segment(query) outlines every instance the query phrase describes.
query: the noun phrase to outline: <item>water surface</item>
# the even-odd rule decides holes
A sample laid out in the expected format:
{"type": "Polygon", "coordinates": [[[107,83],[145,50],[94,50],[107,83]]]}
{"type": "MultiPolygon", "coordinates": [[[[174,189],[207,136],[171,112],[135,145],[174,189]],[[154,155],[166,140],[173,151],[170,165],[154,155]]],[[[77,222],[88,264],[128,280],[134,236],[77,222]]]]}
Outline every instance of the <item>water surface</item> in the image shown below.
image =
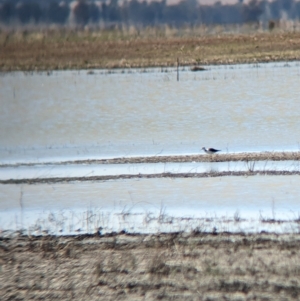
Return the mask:
{"type": "Polygon", "coordinates": [[[100,226],[103,232],[120,231],[154,233],[158,231],[187,231],[200,227],[202,231],[212,231],[215,227],[218,231],[249,232],[267,231],[286,232],[297,232],[300,213],[299,194],[300,196],[299,176],[254,176],[252,177],[225,177],[193,179],[137,179],[96,182],[82,182],[30,185],[1,185],[0,194],[0,214],[1,228],[14,230],[22,228],[34,234],[38,234],[45,230],[51,233],[75,234],[77,230],[94,233],[100,226]]]}
{"type": "MultiPolygon", "coordinates": [[[[90,76],[87,71],[61,71],[48,73],[2,73],[0,77],[0,179],[42,178],[172,172],[194,172],[256,170],[280,170],[299,171],[299,162],[257,162],[254,166],[239,162],[207,163],[127,164],[122,165],[60,164],[65,161],[122,157],[191,154],[198,154],[203,146],[217,148],[227,153],[258,151],[298,151],[300,138],[300,103],[298,86],[300,71],[299,63],[273,63],[257,65],[207,66],[208,71],[196,73],[186,69],[180,72],[180,82],[176,81],[175,69],[159,69],[120,71],[113,73],[97,70],[90,76]],[[28,162],[31,166],[17,166],[28,162]],[[16,164],[9,167],[4,164],[16,164]]],[[[40,234],[44,231],[55,234],[74,234],[80,232],[106,232],[123,230],[132,232],[185,231],[198,228],[204,231],[254,231],[299,232],[299,201],[300,189],[298,176],[254,176],[250,177],[231,177],[163,179],[139,179],[28,185],[0,185],[0,231],[24,229],[27,233],[40,234]]]]}
{"type": "Polygon", "coordinates": [[[279,171],[300,172],[300,162],[296,161],[287,160],[285,161],[265,161],[243,162],[238,161],[230,162],[198,162],[176,163],[172,162],[164,163],[147,163],[125,164],[44,164],[39,164],[27,166],[16,166],[0,167],[0,180],[19,179],[36,179],[41,178],[45,179],[58,178],[75,178],[97,176],[140,175],[169,173],[173,174],[206,173],[251,171],[254,172],[279,171]]]}
{"type": "Polygon", "coordinates": [[[300,106],[298,81],[300,68],[298,63],[271,63],[257,65],[209,66],[207,71],[198,73],[186,70],[181,72],[179,83],[174,69],[166,69],[164,73],[157,69],[142,72],[135,70],[129,73],[118,72],[111,74],[95,70],[94,75],[88,75],[86,71],[62,71],[54,72],[49,76],[45,73],[26,74],[21,72],[5,73],[0,78],[0,99],[2,111],[0,118],[0,162],[58,160],[67,159],[98,158],[143,155],[172,154],[192,154],[199,153],[202,146],[213,146],[227,152],[248,151],[278,151],[299,150],[300,114],[300,106]]]}

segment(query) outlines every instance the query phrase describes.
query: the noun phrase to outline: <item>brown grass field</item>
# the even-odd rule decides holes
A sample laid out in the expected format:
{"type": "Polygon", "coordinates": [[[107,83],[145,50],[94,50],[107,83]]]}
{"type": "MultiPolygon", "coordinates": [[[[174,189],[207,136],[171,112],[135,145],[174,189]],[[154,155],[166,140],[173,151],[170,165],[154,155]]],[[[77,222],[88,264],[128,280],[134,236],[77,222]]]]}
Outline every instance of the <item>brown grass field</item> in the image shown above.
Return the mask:
{"type": "Polygon", "coordinates": [[[154,28],[150,29],[127,31],[118,30],[80,31],[68,30],[12,31],[0,31],[0,71],[22,70],[26,71],[39,70],[88,69],[99,68],[125,68],[140,67],[138,68],[176,66],[178,58],[181,65],[186,66],[217,64],[253,63],[276,61],[291,61],[300,59],[300,32],[290,32],[277,30],[273,32],[253,32],[240,34],[224,33],[206,34],[200,29],[186,32],[178,30],[172,33],[154,28]]]}
{"type": "Polygon", "coordinates": [[[1,300],[300,300],[300,250],[299,252],[300,236],[296,234],[277,235],[273,234],[251,234],[205,233],[195,232],[188,234],[180,233],[148,235],[130,235],[122,233],[101,236],[97,235],[70,237],[26,237],[20,236],[0,239],[0,290],[1,300]]]}

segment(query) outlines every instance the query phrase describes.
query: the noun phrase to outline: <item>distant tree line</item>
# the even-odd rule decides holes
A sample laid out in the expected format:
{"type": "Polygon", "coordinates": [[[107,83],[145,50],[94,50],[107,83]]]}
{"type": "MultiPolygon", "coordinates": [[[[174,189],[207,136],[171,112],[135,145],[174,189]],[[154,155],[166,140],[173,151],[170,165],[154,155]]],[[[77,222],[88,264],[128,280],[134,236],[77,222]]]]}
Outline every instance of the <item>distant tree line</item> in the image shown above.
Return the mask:
{"type": "Polygon", "coordinates": [[[0,23],[8,25],[23,24],[76,24],[80,25],[93,24],[101,24],[106,25],[115,24],[138,25],[146,26],[153,25],[168,24],[176,26],[180,26],[184,24],[194,25],[203,24],[238,24],[252,22],[257,22],[261,20],[278,20],[284,18],[297,21],[300,17],[300,2],[296,0],[275,0],[271,1],[263,0],[252,0],[246,3],[242,0],[233,5],[224,5],[219,2],[213,5],[202,5],[196,0],[183,0],[174,5],[167,5],[166,0],[159,1],[117,0],[102,1],[84,0],[77,0],[76,2],[69,0],[0,0],[0,23]]]}

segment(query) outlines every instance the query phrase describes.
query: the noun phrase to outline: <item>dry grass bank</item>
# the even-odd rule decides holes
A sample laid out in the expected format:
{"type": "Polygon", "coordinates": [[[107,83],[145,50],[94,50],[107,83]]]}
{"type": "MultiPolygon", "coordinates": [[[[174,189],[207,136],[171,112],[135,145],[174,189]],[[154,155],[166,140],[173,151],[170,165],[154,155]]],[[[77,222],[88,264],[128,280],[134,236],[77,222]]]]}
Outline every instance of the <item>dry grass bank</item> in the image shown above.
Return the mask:
{"type": "Polygon", "coordinates": [[[195,65],[270,62],[268,61],[285,61],[298,60],[300,56],[300,32],[286,32],[276,31],[239,34],[240,33],[228,34],[223,32],[210,34],[203,33],[200,29],[191,33],[181,30],[171,33],[157,29],[147,29],[140,31],[105,30],[93,31],[55,30],[0,32],[0,70],[4,71],[17,70],[41,70],[111,68],[150,67],[167,66],[175,66],[179,57],[181,65],[195,65]]]}
{"type": "Polygon", "coordinates": [[[48,237],[21,237],[0,239],[0,290],[1,300],[26,300],[30,299],[63,300],[69,299],[76,300],[244,300],[297,300],[300,295],[300,266],[299,235],[254,234],[246,236],[242,234],[194,233],[188,234],[174,233],[176,234],[134,235],[119,234],[108,236],[48,237]]]}

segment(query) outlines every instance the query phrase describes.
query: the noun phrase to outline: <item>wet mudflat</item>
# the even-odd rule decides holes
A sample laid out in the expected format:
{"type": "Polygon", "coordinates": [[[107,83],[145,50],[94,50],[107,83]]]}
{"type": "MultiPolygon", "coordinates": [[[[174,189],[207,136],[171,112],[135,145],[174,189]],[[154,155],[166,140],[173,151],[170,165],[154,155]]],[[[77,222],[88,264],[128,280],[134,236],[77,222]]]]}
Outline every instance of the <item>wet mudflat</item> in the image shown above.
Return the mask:
{"type": "Polygon", "coordinates": [[[300,295],[299,275],[300,271],[299,234],[282,235],[268,234],[245,235],[241,234],[191,232],[193,233],[182,233],[147,235],[130,235],[123,233],[104,235],[100,234],[68,237],[27,237],[19,236],[1,239],[0,250],[0,292],[2,300],[21,300],[36,299],[59,300],[67,299],[78,300],[86,299],[93,300],[289,300],[297,300],[300,295]]]}

